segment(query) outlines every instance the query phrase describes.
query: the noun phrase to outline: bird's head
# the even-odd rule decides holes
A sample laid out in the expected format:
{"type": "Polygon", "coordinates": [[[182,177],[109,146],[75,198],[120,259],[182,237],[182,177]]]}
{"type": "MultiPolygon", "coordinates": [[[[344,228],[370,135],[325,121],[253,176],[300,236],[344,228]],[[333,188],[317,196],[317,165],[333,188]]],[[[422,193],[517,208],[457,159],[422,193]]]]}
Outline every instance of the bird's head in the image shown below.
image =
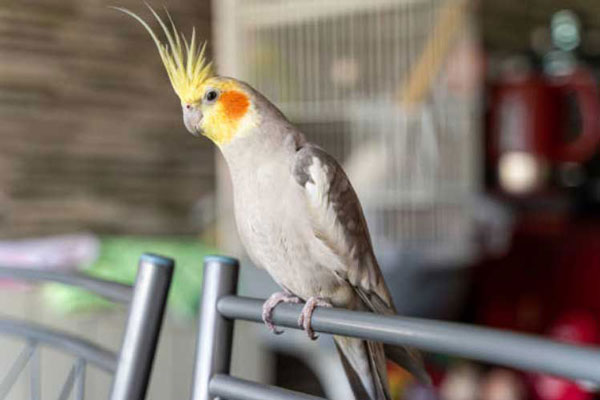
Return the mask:
{"type": "Polygon", "coordinates": [[[160,25],[167,39],[167,43],[162,43],[148,24],[136,14],[124,8],[115,8],[131,16],[141,23],[150,34],[156,45],[174,90],[180,99],[182,107],[184,123],[189,132],[196,136],[200,134],[205,135],[219,146],[225,145],[236,137],[242,136],[251,130],[258,122],[258,116],[253,103],[253,96],[248,86],[234,79],[216,76],[212,72],[211,63],[206,63],[205,56],[206,43],[199,45],[196,40],[196,35],[193,29],[190,42],[176,29],[172,19],[167,11],[170,27],[168,27],[154,10],[149,6],[150,10],[160,25]]]}
{"type": "Polygon", "coordinates": [[[220,146],[226,144],[235,138],[247,134],[258,122],[259,118],[253,103],[253,96],[245,85],[234,79],[215,76],[207,79],[204,84],[200,86],[197,94],[188,98],[182,98],[182,107],[184,123],[187,129],[194,135],[203,134],[220,146]]]}

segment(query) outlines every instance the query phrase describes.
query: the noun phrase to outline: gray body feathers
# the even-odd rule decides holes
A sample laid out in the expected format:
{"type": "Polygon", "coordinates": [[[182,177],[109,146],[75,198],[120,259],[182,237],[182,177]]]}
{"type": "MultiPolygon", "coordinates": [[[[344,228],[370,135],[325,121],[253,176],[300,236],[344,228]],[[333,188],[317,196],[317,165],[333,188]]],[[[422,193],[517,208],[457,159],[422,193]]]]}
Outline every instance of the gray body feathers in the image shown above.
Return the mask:
{"type": "MultiPolygon", "coordinates": [[[[303,135],[266,99],[248,87],[261,118],[255,132],[237,138],[221,148],[229,167],[233,183],[235,215],[240,237],[250,257],[256,265],[265,269],[282,288],[305,300],[311,297],[322,297],[337,307],[375,312],[390,315],[395,314],[394,306],[374,255],[366,222],[357,196],[342,168],[332,157],[319,147],[307,142],[303,135]]],[[[334,337],[357,399],[389,400],[384,346],[378,343],[349,338],[334,337]]],[[[414,351],[397,347],[392,358],[419,378],[426,377],[419,357],[414,351]]]]}

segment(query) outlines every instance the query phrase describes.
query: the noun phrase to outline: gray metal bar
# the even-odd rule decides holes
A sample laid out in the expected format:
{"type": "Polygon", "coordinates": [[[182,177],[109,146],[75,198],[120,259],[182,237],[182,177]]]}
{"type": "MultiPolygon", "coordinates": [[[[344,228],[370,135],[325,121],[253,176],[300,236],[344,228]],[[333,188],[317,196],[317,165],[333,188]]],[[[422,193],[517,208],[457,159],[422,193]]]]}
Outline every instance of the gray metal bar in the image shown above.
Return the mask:
{"type": "Polygon", "coordinates": [[[215,398],[209,392],[209,384],[211,377],[215,374],[225,374],[229,373],[233,328],[233,322],[221,317],[217,311],[217,302],[221,296],[235,294],[239,267],[238,261],[232,258],[217,256],[205,257],[204,264],[203,285],[199,319],[198,335],[196,347],[196,359],[191,398],[193,400],[211,400],[215,398]]]}
{"type": "Polygon", "coordinates": [[[116,362],[117,358],[115,353],[90,342],[67,333],[48,329],[38,324],[11,319],[4,318],[0,320],[0,333],[7,335],[27,338],[33,341],[56,348],[84,359],[98,367],[108,372],[114,372],[116,367],[116,362]]]}
{"type": "Polygon", "coordinates": [[[63,385],[57,400],[67,400],[71,393],[77,376],[77,364],[75,363],[70,370],[66,380],[63,385]]]}
{"type": "Polygon", "coordinates": [[[40,356],[41,358],[40,351],[35,351],[30,362],[30,396],[31,400],[40,400],[41,394],[41,383],[40,362],[41,364],[40,356]]]}
{"type": "Polygon", "coordinates": [[[217,374],[210,380],[209,389],[212,396],[220,396],[229,400],[326,400],[322,398],[272,386],[260,384],[253,382],[233,377],[227,375],[217,374]]]}
{"type": "MultiPolygon", "coordinates": [[[[407,345],[433,352],[449,354],[500,365],[515,367],[522,370],[537,371],[568,378],[585,380],[600,383],[600,348],[596,347],[572,345],[528,335],[456,323],[395,316],[384,316],[366,312],[357,312],[339,309],[318,308],[313,315],[312,324],[315,331],[356,337],[383,342],[393,345],[407,345]]],[[[220,313],[227,318],[262,322],[261,313],[263,300],[229,296],[220,299],[217,306],[220,313]]],[[[277,325],[298,329],[297,321],[302,305],[281,304],[274,311],[273,320],[277,325]]]]}
{"type": "Polygon", "coordinates": [[[67,273],[56,271],[39,270],[23,268],[17,268],[0,266],[0,278],[16,279],[30,281],[41,281],[45,282],[52,281],[82,288],[97,294],[110,300],[115,302],[126,303],[130,301],[132,293],[131,286],[107,280],[95,278],[79,273],[67,273]]]}
{"type": "Polygon", "coordinates": [[[111,394],[110,400],[141,400],[145,398],[147,388],[162,323],[165,306],[174,267],[174,260],[151,254],[144,254],[140,259],[133,296],[129,310],[129,314],[111,394]]]}
{"type": "Polygon", "coordinates": [[[11,388],[12,388],[23,369],[24,369],[31,358],[35,351],[35,345],[28,343],[25,348],[21,351],[3,380],[0,383],[0,398],[1,400],[5,399],[11,388]]]}
{"type": "Polygon", "coordinates": [[[77,383],[76,392],[76,400],[84,400],[85,396],[85,391],[86,369],[86,363],[84,359],[79,359],[78,362],[77,378],[76,385],[77,383]]]}

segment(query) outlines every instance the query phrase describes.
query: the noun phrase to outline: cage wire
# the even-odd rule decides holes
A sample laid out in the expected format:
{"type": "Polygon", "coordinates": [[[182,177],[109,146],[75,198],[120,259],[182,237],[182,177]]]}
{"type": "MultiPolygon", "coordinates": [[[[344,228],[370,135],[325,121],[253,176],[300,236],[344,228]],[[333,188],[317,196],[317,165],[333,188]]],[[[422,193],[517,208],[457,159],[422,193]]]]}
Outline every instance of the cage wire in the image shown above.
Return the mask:
{"type": "Polygon", "coordinates": [[[250,83],[277,105],[309,138],[327,150],[342,163],[361,199],[376,250],[380,252],[392,247],[409,252],[417,252],[450,264],[468,261],[473,255],[474,224],[469,208],[480,181],[475,168],[479,158],[477,105],[476,90],[468,92],[452,90],[447,65],[461,43],[469,42],[475,35],[467,0],[303,0],[228,0],[216,32],[225,48],[218,59],[220,68],[250,83]]]}

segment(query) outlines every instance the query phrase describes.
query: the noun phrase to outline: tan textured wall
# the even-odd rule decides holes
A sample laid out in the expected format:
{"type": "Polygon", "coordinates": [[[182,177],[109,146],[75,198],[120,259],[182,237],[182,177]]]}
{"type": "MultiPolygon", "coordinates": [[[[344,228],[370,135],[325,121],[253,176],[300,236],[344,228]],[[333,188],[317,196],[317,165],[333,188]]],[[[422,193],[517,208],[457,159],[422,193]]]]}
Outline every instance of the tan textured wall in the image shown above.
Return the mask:
{"type": "MultiPolygon", "coordinates": [[[[180,118],[179,102],[170,87],[152,42],[142,27],[129,17],[110,9],[108,5],[124,6],[151,18],[141,0],[9,0],[0,2],[0,237],[15,237],[74,231],[85,229],[107,233],[190,233],[196,230],[190,215],[195,202],[213,189],[213,150],[208,141],[196,139],[187,134],[180,118]]],[[[210,39],[210,1],[171,0],[166,3],[178,24],[187,33],[195,24],[201,38],[210,39]]],[[[164,2],[150,2],[158,9],[164,2]]]]}

